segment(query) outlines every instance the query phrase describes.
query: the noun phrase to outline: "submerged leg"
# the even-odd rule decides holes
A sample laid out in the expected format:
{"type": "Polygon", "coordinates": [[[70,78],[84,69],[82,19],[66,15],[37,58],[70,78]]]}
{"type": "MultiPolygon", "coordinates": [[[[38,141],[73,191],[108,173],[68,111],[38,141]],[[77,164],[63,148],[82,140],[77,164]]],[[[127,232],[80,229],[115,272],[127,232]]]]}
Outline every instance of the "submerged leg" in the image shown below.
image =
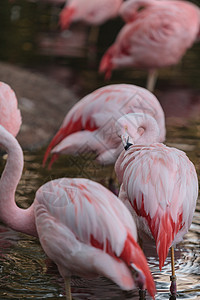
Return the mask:
{"type": "Polygon", "coordinates": [[[148,74],[147,83],[147,89],[151,92],[153,92],[155,88],[155,85],[157,80],[158,74],[157,70],[150,70],[148,74]]]}
{"type": "Polygon", "coordinates": [[[72,300],[71,290],[70,281],[70,277],[66,277],[64,280],[65,284],[66,300],[72,300]]]}
{"type": "Polygon", "coordinates": [[[173,300],[171,299],[176,299],[176,294],[177,290],[176,285],[176,279],[175,270],[174,255],[174,247],[171,247],[171,261],[172,275],[170,276],[171,284],[170,289],[171,295],[170,299],[173,300]]]}

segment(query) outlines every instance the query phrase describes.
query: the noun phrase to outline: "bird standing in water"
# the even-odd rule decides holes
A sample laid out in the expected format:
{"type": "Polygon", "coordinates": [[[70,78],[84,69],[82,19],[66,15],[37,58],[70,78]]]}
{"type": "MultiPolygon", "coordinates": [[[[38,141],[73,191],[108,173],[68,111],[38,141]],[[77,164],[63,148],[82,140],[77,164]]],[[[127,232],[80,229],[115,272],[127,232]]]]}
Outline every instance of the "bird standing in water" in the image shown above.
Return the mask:
{"type": "MultiPolygon", "coordinates": [[[[121,185],[120,190],[119,197],[130,209],[135,219],[139,234],[146,233],[155,240],[157,252],[159,257],[159,265],[161,271],[170,247],[172,248],[172,259],[173,257],[173,246],[180,242],[190,227],[195,209],[198,195],[198,180],[196,171],[194,166],[184,152],[172,147],[168,147],[161,143],[156,143],[159,132],[157,124],[151,116],[136,113],[123,116],[116,122],[117,131],[122,140],[126,150],[121,153],[116,162],[115,169],[118,179],[121,185]]],[[[171,290],[172,295],[176,295],[176,287],[174,265],[172,265],[171,290]]]]}
{"type": "Polygon", "coordinates": [[[193,44],[197,38],[200,26],[200,9],[195,5],[187,1],[167,0],[157,1],[159,0],[128,0],[121,5],[119,13],[126,23],[120,31],[113,45],[105,53],[101,61],[99,71],[105,73],[105,77],[109,80],[112,70],[127,67],[133,67],[147,69],[149,72],[147,87],[150,91],[154,90],[156,78],[155,74],[157,69],[177,64],[181,59],[185,53],[193,44]]]}
{"type": "Polygon", "coordinates": [[[144,254],[136,242],[137,235],[134,222],[130,213],[121,201],[112,193],[101,185],[90,180],[78,178],[77,179],[67,178],[56,179],[45,184],[38,189],[33,204],[27,209],[22,209],[17,206],[15,200],[15,191],[21,177],[23,166],[23,153],[21,148],[17,141],[4,127],[0,125],[0,146],[4,148],[8,154],[7,162],[0,180],[0,219],[7,225],[14,230],[38,237],[45,252],[57,265],[60,273],[64,277],[66,284],[66,296],[68,300],[71,299],[69,279],[72,274],[87,277],[92,277],[100,275],[107,277],[120,286],[123,290],[131,290],[137,285],[141,288],[146,287],[152,297],[154,298],[155,292],[155,285],[147,264],[144,254]],[[129,268],[137,271],[137,275],[134,279],[129,268]]]}
{"type": "Polygon", "coordinates": [[[123,115],[132,112],[142,112],[151,115],[157,121],[160,131],[157,141],[162,143],[165,139],[165,135],[166,131],[165,126],[165,120],[164,113],[160,104],[156,97],[146,89],[134,85],[126,84],[115,84],[105,86],[94,91],[86,96],[77,103],[72,108],[67,114],[59,130],[50,143],[46,151],[43,162],[45,164],[51,152],[53,154],[50,163],[50,167],[60,154],[71,154],[75,155],[85,152],[96,152],[98,161],[103,164],[110,164],[115,163],[116,159],[123,149],[120,138],[116,135],[115,128],[115,122],[123,115]]]}

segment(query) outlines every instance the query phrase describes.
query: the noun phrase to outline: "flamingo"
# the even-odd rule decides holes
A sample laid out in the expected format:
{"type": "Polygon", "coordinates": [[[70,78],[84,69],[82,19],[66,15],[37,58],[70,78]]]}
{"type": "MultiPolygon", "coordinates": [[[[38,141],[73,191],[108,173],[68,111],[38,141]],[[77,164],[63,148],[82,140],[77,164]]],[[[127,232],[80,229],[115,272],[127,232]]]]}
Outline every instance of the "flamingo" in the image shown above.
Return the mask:
{"type": "Polygon", "coordinates": [[[15,191],[23,170],[23,152],[17,140],[4,127],[0,125],[0,145],[8,152],[8,159],[0,180],[0,217],[3,222],[11,228],[17,231],[38,237],[43,248],[46,253],[56,264],[61,275],[65,278],[67,299],[71,299],[71,293],[69,289],[69,279],[72,273],[81,276],[93,277],[99,275],[106,276],[125,290],[129,290],[134,288],[136,284],[141,288],[146,286],[151,296],[154,298],[155,292],[155,285],[147,264],[145,256],[136,241],[137,236],[135,224],[129,211],[119,199],[111,192],[101,185],[90,180],[82,178],[63,178],[50,181],[40,187],[36,193],[35,199],[32,205],[27,209],[22,209],[17,206],[15,200],[15,191]],[[138,275],[134,278],[128,268],[136,270],[138,275]]]}
{"type": "Polygon", "coordinates": [[[69,28],[69,27],[72,22],[79,21],[83,21],[87,23],[88,24],[96,25],[100,25],[109,19],[117,16],[121,4],[122,4],[123,0],[100,0],[102,1],[94,0],[68,0],[63,10],[61,11],[60,16],[60,24],[62,29],[66,29],[69,28]]]}
{"type": "MultiPolygon", "coordinates": [[[[159,258],[159,265],[161,271],[170,247],[172,247],[172,259],[173,261],[174,251],[173,247],[182,240],[183,236],[187,233],[192,221],[198,195],[198,180],[196,171],[193,164],[183,151],[156,142],[159,132],[157,124],[151,116],[140,113],[136,114],[128,114],[120,118],[116,124],[118,134],[120,135],[127,151],[123,151],[118,158],[115,165],[115,170],[119,181],[121,185],[120,188],[119,198],[129,207],[135,219],[138,232],[147,234],[155,240],[156,248],[159,258]]],[[[172,260],[172,283],[170,288],[172,295],[176,295],[176,286],[174,265],[172,260]]]]}
{"type": "Polygon", "coordinates": [[[192,46],[198,35],[200,24],[200,11],[197,6],[187,1],[165,0],[160,1],[156,0],[128,0],[123,3],[120,8],[119,13],[126,23],[120,31],[114,43],[104,54],[100,63],[99,72],[105,72],[105,77],[109,80],[112,70],[124,67],[137,67],[149,70],[149,75],[147,83],[147,87],[151,92],[154,89],[156,78],[155,74],[157,69],[177,64],[181,59],[187,50],[192,46]]]}
{"type": "Polygon", "coordinates": [[[19,109],[18,108],[18,104],[17,99],[15,93],[8,84],[4,83],[5,82],[0,82],[0,124],[6,128],[9,132],[15,136],[17,136],[18,132],[19,132],[21,124],[21,114],[19,109]]]}
{"type": "Polygon", "coordinates": [[[67,114],[59,130],[50,143],[46,151],[43,162],[44,166],[51,151],[53,155],[49,167],[56,160],[59,154],[79,154],[85,151],[95,151],[97,154],[97,160],[103,164],[110,164],[114,163],[116,159],[123,149],[120,138],[115,134],[115,121],[124,114],[132,112],[143,112],[150,115],[155,118],[160,129],[160,134],[157,141],[161,142],[165,140],[165,124],[164,113],[159,102],[155,96],[145,89],[134,85],[124,84],[115,84],[105,86],[94,91],[82,99],[76,104],[72,108],[67,114]]]}

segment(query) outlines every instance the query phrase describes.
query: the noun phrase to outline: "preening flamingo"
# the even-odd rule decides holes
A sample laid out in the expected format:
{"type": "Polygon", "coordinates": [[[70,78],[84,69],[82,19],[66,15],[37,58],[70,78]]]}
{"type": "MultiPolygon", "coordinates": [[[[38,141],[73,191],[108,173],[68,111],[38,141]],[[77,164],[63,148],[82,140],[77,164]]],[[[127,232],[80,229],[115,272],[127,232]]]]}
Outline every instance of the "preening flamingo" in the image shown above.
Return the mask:
{"type": "Polygon", "coordinates": [[[187,1],[165,0],[160,1],[156,0],[128,0],[121,5],[119,13],[127,23],[123,27],[119,33],[113,45],[107,50],[102,59],[99,68],[100,72],[105,72],[105,77],[110,78],[112,70],[124,67],[133,67],[147,69],[149,72],[149,76],[147,86],[149,90],[153,91],[155,83],[155,70],[160,68],[177,64],[181,59],[185,53],[192,45],[196,39],[200,28],[200,9],[195,5],[187,1]]]}
{"type": "Polygon", "coordinates": [[[123,0],[100,0],[102,1],[96,0],[68,0],[63,10],[61,11],[60,16],[60,20],[61,28],[63,29],[67,29],[70,25],[72,22],[81,21],[85,22],[88,24],[96,25],[100,25],[109,19],[117,16],[121,4],[122,4],[123,0]]]}
{"type": "MultiPolygon", "coordinates": [[[[144,232],[151,236],[155,239],[156,247],[159,258],[159,263],[160,269],[162,269],[170,247],[179,243],[187,232],[191,224],[194,211],[196,206],[196,202],[198,195],[198,180],[196,171],[194,166],[184,152],[172,147],[168,147],[161,143],[156,143],[159,132],[157,124],[151,116],[140,114],[129,114],[122,117],[116,123],[118,135],[119,133],[125,146],[128,151],[123,151],[116,161],[115,168],[117,176],[121,185],[120,190],[119,197],[130,209],[134,217],[139,234],[144,232]]],[[[177,292],[174,281],[171,288],[172,294],[177,292]]],[[[174,266],[172,266],[173,270],[172,279],[175,280],[174,266]]]]}
{"type": "Polygon", "coordinates": [[[0,82],[0,124],[5,128],[12,134],[15,136],[18,134],[21,124],[21,114],[19,109],[18,108],[18,104],[16,96],[14,92],[9,85],[3,82],[0,82]]]}
{"type": "MultiPolygon", "coordinates": [[[[120,286],[123,290],[129,290],[134,288],[136,283],[141,288],[145,285],[153,299],[155,294],[155,286],[144,255],[142,251],[135,240],[137,236],[134,222],[130,213],[121,201],[111,192],[101,185],[90,180],[84,179],[63,178],[54,180],[47,183],[40,187],[36,194],[33,204],[27,209],[22,209],[17,206],[15,202],[15,194],[16,188],[21,176],[23,167],[23,153],[21,148],[17,141],[4,127],[0,126],[0,145],[7,151],[8,156],[6,165],[0,180],[0,217],[3,222],[13,229],[27,234],[39,237],[42,247],[47,254],[57,265],[61,275],[66,279],[73,274],[90,277],[101,275],[106,276],[120,286]],[[138,276],[134,279],[128,267],[137,271],[138,276]]],[[[71,299],[71,294],[67,288],[67,299],[71,299]]]]}
{"type": "Polygon", "coordinates": [[[134,112],[143,112],[150,115],[155,118],[160,129],[160,133],[157,141],[162,142],[165,140],[165,124],[164,113],[159,102],[155,96],[145,89],[134,85],[122,84],[112,84],[98,89],[86,96],[77,103],[72,108],[67,114],[59,130],[50,143],[46,151],[43,162],[45,164],[51,151],[53,155],[49,166],[56,160],[59,154],[79,154],[86,151],[93,151],[97,153],[97,160],[101,163],[107,164],[114,163],[116,159],[123,149],[120,138],[115,134],[115,123],[119,117],[127,113],[134,112]]]}

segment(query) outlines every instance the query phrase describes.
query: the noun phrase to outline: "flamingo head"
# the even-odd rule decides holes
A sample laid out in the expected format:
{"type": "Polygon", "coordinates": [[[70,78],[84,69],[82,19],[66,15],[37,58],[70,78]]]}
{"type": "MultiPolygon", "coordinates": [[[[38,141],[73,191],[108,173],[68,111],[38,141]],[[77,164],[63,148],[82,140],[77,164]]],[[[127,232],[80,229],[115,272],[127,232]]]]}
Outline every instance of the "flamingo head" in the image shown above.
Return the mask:
{"type": "Polygon", "coordinates": [[[121,138],[123,145],[126,151],[132,145],[140,138],[144,131],[144,128],[140,127],[138,122],[140,115],[139,113],[131,113],[126,115],[125,115],[118,119],[115,125],[116,127],[116,131],[117,135],[121,138]]]}

